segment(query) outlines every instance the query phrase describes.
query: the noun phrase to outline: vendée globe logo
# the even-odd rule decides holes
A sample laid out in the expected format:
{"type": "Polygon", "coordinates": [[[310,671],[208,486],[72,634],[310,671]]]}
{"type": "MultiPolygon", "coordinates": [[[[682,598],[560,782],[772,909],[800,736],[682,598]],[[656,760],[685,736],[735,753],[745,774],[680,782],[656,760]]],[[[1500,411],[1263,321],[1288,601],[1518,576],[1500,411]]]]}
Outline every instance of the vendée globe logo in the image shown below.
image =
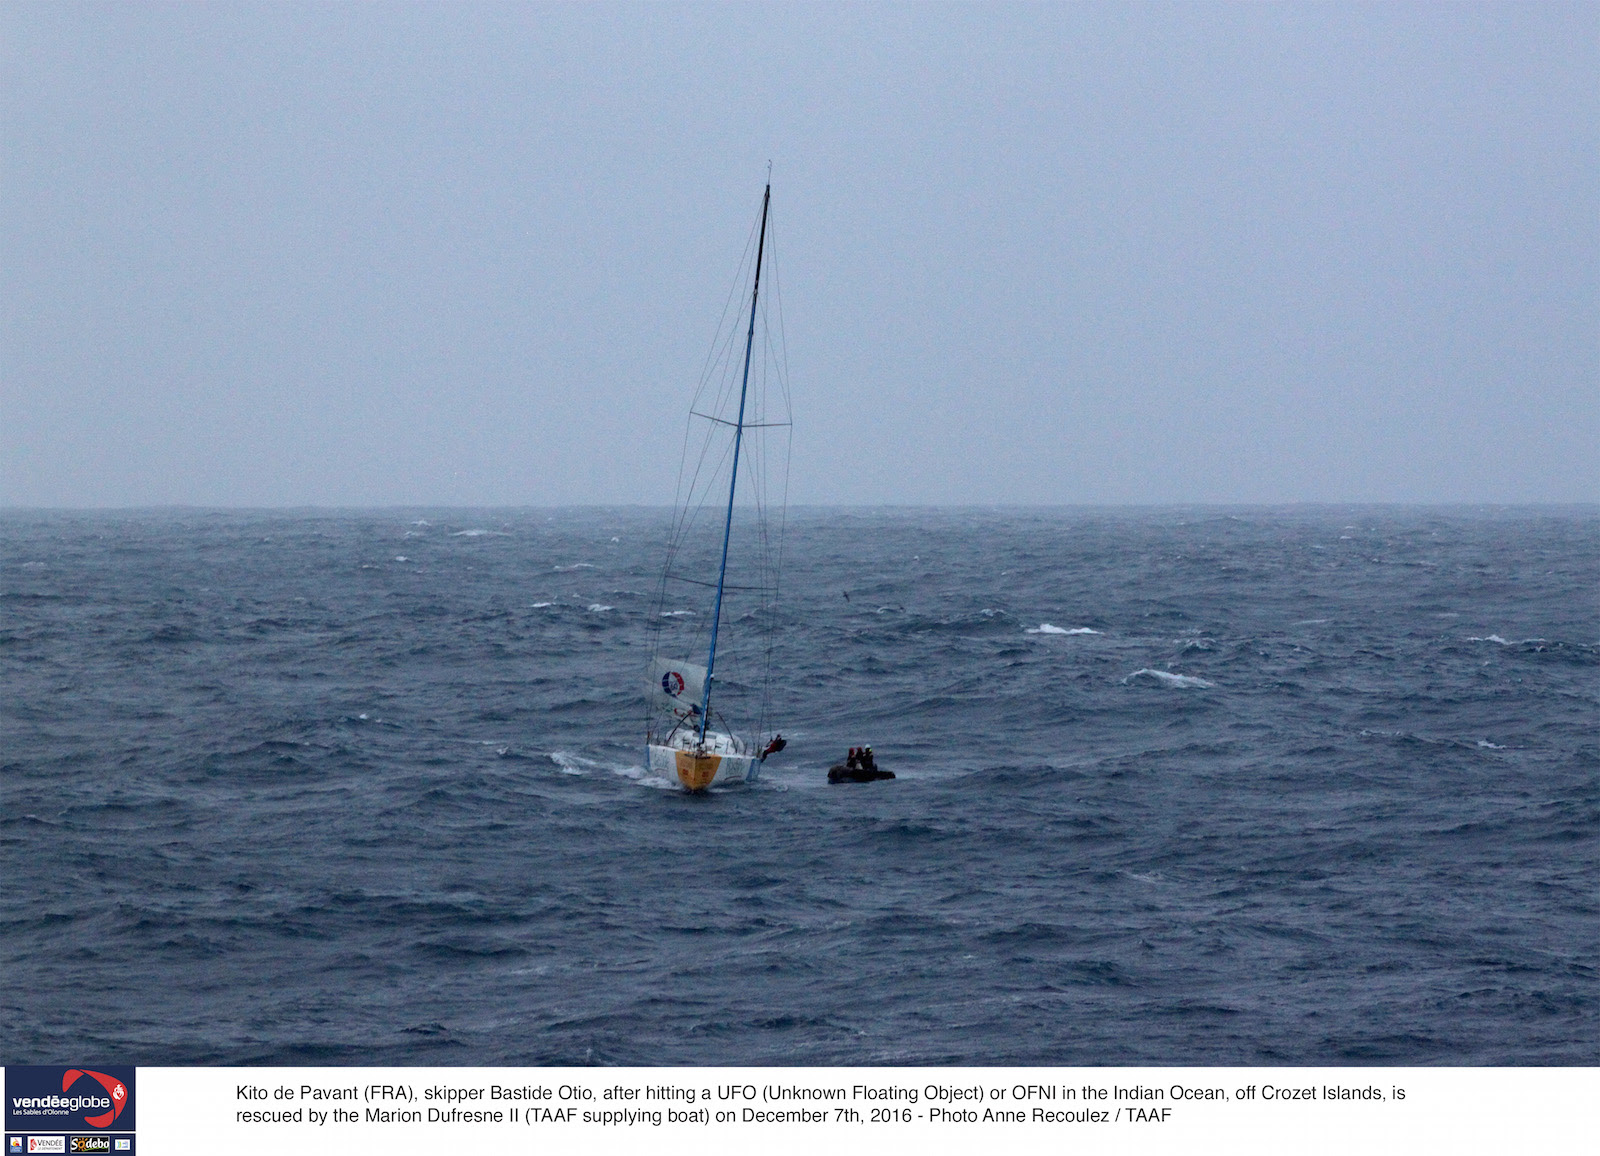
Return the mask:
{"type": "Polygon", "coordinates": [[[90,1069],[66,1068],[14,1068],[7,1066],[6,1130],[84,1127],[109,1130],[120,1121],[123,1131],[132,1129],[130,1073],[127,1077],[90,1069]],[[53,1090],[58,1080],[60,1092],[53,1090]]]}
{"type": "Polygon", "coordinates": [[[121,1115],[129,1100],[127,1088],[122,1081],[112,1076],[90,1070],[70,1069],[63,1075],[62,1090],[64,1094],[81,1077],[90,1077],[102,1086],[109,1097],[109,1111],[93,1117],[85,1116],[85,1123],[95,1128],[107,1128],[121,1115]]]}

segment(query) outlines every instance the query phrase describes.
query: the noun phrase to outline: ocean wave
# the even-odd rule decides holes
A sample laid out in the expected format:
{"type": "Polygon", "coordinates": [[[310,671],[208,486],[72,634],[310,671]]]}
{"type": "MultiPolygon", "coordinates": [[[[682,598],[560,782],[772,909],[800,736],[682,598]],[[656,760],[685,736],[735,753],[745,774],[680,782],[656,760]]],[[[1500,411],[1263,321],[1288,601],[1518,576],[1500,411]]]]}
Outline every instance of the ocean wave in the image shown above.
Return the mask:
{"type": "Polygon", "coordinates": [[[586,775],[599,766],[596,760],[584,757],[569,751],[554,751],[549,754],[548,759],[557,765],[564,774],[577,775],[586,775]]]}
{"type": "Polygon", "coordinates": [[[1043,623],[1039,626],[1026,628],[1026,633],[1033,634],[1058,635],[1097,635],[1103,632],[1087,627],[1061,628],[1049,623],[1043,623]]]}
{"type": "Polygon", "coordinates": [[[1215,684],[1210,681],[1194,676],[1183,675],[1149,668],[1142,668],[1120,680],[1125,684],[1133,684],[1139,682],[1176,688],[1212,688],[1215,684]]]}
{"type": "MultiPolygon", "coordinates": [[[[791,524],[766,726],[790,741],[754,785],[697,797],[645,767],[639,669],[653,633],[697,626],[624,589],[652,585],[669,516],[649,511],[441,512],[425,567],[385,561],[402,512],[315,514],[0,515],[0,644],[9,675],[0,835],[11,873],[0,921],[12,953],[64,981],[7,990],[19,1064],[72,1053],[91,999],[98,1047],[142,1064],[773,1064],[1328,1064],[1373,1030],[1372,984],[1404,1015],[1385,1057],[1403,1064],[1593,1064],[1596,775],[1600,773],[1593,584],[1600,515],[1379,513],[1374,546],[1308,560],[1305,542],[1330,542],[1347,512],[1263,513],[1247,522],[1143,512],[806,513],[791,524]],[[868,738],[899,784],[829,788],[825,768],[868,738]],[[448,547],[449,527],[481,515],[516,535],[448,547]],[[604,576],[550,572],[616,534],[604,576]],[[1038,608],[1071,604],[1107,626],[1040,622],[1038,608]],[[1369,553],[1440,560],[1436,570],[1353,564],[1369,553]],[[242,1022],[229,992],[273,990],[242,1022]],[[147,637],[162,625],[193,633],[184,645],[147,637]],[[157,1003],[118,1002],[132,977],[157,1003]],[[1436,542],[1400,520],[1450,527],[1436,542]],[[436,548],[475,568],[435,566],[436,548]]],[[[738,733],[755,734],[763,653],[735,623],[755,599],[728,592],[718,709],[738,733]]]]}
{"type": "Polygon", "coordinates": [[[1551,640],[1545,637],[1533,637],[1512,641],[1496,634],[1485,636],[1470,636],[1465,641],[1491,643],[1506,648],[1506,653],[1536,660],[1583,666],[1600,664],[1600,646],[1551,640]]]}
{"type": "Polygon", "coordinates": [[[519,944],[509,943],[491,938],[463,937],[439,940],[420,940],[411,949],[420,954],[446,959],[487,960],[525,956],[529,950],[519,944]]]}

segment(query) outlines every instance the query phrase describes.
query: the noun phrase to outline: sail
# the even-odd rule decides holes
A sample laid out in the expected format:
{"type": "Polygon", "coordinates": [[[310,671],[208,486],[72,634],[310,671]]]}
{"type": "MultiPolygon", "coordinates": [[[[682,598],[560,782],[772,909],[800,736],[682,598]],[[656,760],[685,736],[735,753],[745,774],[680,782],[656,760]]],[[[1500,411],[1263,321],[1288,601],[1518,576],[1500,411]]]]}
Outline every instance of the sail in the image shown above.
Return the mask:
{"type": "Polygon", "coordinates": [[[658,658],[651,663],[649,681],[646,687],[646,695],[653,707],[668,712],[681,721],[692,716],[698,719],[707,672],[705,667],[682,661],[658,658]]]}

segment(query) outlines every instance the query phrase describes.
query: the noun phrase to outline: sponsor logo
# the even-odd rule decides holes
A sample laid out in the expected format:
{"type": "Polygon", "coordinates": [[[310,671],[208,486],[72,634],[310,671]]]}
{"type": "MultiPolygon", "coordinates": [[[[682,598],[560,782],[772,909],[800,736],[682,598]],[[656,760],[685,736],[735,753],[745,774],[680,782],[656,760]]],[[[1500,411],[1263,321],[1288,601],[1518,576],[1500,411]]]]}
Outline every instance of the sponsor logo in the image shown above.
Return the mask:
{"type": "Polygon", "coordinates": [[[102,1086],[110,1098],[111,1110],[97,1116],[86,1116],[84,1121],[92,1127],[103,1128],[108,1127],[121,1115],[129,1100],[128,1090],[122,1081],[113,1076],[90,1070],[71,1069],[64,1073],[62,1080],[62,1092],[66,1092],[80,1076],[90,1077],[102,1086]]]}
{"type": "Polygon", "coordinates": [[[685,687],[685,681],[681,674],[675,671],[668,671],[663,676],[661,681],[664,692],[668,695],[675,698],[681,694],[685,687]]]}
{"type": "Polygon", "coordinates": [[[131,1140],[128,1138],[117,1138],[114,1142],[116,1151],[127,1151],[131,1150],[131,1140]]]}
{"type": "MultiPolygon", "coordinates": [[[[5,1070],[5,1129],[8,1134],[25,1133],[28,1139],[58,1139],[62,1146],[54,1151],[67,1152],[66,1136],[53,1137],[37,1135],[47,1129],[67,1133],[106,1129],[127,1133],[135,1132],[134,1085],[136,1070],[132,1067],[108,1066],[100,1070],[49,1066],[7,1066],[5,1070]]],[[[47,1150],[25,1147],[21,1151],[33,1152],[47,1150]]]]}
{"type": "Polygon", "coordinates": [[[29,1153],[65,1153],[65,1136],[29,1136],[27,1140],[27,1149],[29,1153]]]}
{"type": "Polygon", "coordinates": [[[14,1156],[23,1152],[23,1136],[9,1136],[8,1152],[14,1156]]]}
{"type": "Polygon", "coordinates": [[[111,1149],[111,1141],[109,1136],[75,1136],[70,1138],[68,1151],[75,1154],[86,1153],[109,1153],[111,1149]]]}

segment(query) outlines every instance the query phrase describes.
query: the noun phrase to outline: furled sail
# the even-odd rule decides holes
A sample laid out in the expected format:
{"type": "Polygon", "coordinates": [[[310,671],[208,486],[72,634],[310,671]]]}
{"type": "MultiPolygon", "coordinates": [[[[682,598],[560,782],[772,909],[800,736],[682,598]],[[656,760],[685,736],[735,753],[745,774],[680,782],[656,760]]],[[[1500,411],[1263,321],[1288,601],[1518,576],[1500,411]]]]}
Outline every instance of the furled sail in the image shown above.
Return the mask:
{"type": "Polygon", "coordinates": [[[654,706],[673,715],[677,719],[699,718],[700,705],[703,700],[706,674],[706,667],[678,660],[658,658],[651,665],[650,680],[646,688],[647,697],[654,706]]]}

